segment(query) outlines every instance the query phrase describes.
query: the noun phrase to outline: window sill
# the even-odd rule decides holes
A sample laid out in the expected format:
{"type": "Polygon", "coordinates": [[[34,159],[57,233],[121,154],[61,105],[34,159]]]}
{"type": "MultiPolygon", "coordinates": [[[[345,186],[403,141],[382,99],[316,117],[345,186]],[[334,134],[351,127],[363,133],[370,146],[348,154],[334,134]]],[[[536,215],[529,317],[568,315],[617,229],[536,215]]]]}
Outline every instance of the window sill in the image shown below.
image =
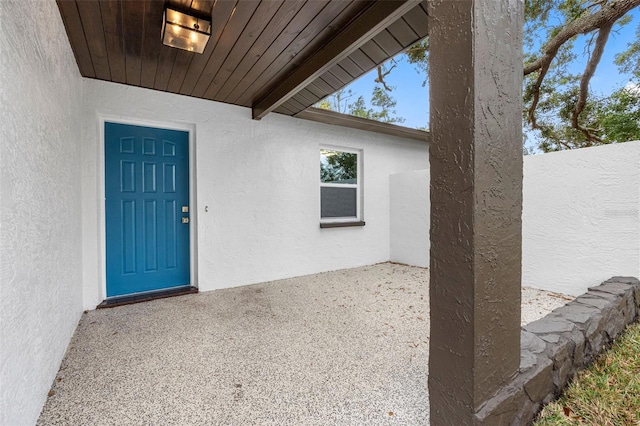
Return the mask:
{"type": "Polygon", "coordinates": [[[362,221],[355,221],[351,222],[336,222],[324,223],[320,223],[320,228],[332,228],[349,227],[364,226],[366,222],[362,221]]]}

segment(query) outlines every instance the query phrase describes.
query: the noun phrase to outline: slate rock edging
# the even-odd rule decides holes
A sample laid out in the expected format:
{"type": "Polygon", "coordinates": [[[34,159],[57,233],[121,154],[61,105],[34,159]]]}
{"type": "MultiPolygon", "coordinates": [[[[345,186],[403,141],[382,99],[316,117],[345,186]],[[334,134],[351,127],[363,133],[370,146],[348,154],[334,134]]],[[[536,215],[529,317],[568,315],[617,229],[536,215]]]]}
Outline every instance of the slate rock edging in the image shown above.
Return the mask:
{"type": "Polygon", "coordinates": [[[520,369],[511,382],[502,387],[497,393],[482,405],[476,414],[476,425],[530,425],[543,405],[557,398],[578,370],[587,366],[622,332],[627,325],[640,319],[640,281],[633,277],[614,277],[597,286],[589,288],[588,292],[552,312],[545,317],[521,327],[521,358],[520,369]]]}

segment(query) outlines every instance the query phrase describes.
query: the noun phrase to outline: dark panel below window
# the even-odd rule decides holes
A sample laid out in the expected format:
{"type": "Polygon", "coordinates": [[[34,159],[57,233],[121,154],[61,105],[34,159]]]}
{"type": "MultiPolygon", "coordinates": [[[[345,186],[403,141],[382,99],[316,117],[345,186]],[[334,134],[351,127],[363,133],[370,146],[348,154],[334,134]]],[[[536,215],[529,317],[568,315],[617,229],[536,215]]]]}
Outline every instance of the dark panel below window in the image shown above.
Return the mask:
{"type": "Polygon", "coordinates": [[[321,187],[321,218],[356,217],[357,211],[357,192],[356,188],[321,187]]]}

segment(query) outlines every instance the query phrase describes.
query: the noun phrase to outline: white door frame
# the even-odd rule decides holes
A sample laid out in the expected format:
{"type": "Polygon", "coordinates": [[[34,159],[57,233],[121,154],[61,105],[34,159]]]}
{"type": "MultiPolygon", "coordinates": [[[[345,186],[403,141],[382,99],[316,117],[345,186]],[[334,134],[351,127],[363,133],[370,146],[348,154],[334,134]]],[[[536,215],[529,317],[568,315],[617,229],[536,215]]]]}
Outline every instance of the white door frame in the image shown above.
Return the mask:
{"type": "Polygon", "coordinates": [[[196,142],[195,138],[196,128],[195,124],[170,122],[133,118],[127,118],[98,113],[99,139],[99,154],[97,168],[98,180],[99,216],[98,223],[99,227],[98,234],[100,253],[100,289],[99,294],[101,300],[106,300],[107,296],[106,269],[106,229],[105,196],[105,123],[108,122],[138,126],[143,126],[171,130],[186,131],[189,135],[189,181],[190,255],[190,285],[198,288],[197,263],[197,218],[196,163],[196,142]]]}

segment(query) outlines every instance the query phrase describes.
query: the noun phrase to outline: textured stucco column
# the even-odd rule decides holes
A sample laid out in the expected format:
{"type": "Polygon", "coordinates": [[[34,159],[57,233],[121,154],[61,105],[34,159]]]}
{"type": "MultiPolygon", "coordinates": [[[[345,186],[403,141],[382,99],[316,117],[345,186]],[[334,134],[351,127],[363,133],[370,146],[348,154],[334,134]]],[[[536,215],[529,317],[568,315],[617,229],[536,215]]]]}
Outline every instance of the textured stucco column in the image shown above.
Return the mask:
{"type": "Polygon", "coordinates": [[[458,425],[477,424],[475,414],[484,402],[518,371],[520,356],[521,213],[522,209],[522,131],[521,112],[523,0],[435,0],[430,2],[430,115],[431,206],[430,305],[431,313],[429,383],[432,425],[458,425]]]}

